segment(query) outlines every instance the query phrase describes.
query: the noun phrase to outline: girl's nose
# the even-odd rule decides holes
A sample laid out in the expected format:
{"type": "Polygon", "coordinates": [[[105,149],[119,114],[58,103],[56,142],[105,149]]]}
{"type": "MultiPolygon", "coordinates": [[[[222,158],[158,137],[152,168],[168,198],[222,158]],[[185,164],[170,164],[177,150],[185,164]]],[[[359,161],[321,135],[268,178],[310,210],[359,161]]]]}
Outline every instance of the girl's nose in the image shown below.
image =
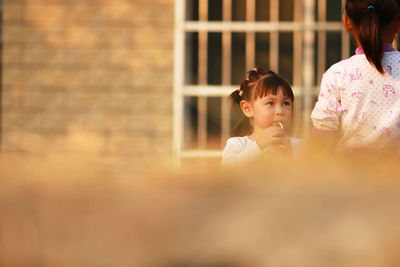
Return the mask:
{"type": "Polygon", "coordinates": [[[279,115],[279,114],[283,114],[283,109],[280,105],[276,105],[275,113],[279,115]]]}

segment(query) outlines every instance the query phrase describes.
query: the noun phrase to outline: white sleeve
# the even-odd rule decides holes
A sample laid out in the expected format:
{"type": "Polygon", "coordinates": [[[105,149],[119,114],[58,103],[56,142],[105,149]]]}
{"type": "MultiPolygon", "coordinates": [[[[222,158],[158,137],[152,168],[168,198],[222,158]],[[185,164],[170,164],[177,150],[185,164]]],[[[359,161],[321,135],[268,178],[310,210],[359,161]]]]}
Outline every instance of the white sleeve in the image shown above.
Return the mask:
{"type": "Polygon", "coordinates": [[[228,139],[225,147],[223,151],[222,158],[221,166],[232,166],[236,164],[245,162],[250,161],[261,155],[262,151],[256,143],[257,142],[252,142],[246,146],[238,140],[233,138],[228,139]]]}
{"type": "Polygon", "coordinates": [[[329,72],[328,72],[323,75],[321,83],[320,92],[318,100],[316,103],[311,115],[311,119],[314,127],[320,130],[329,131],[335,131],[339,128],[339,124],[341,113],[340,93],[337,87],[336,83],[329,72]]]}
{"type": "Polygon", "coordinates": [[[291,137],[290,140],[292,147],[293,156],[294,155],[296,155],[305,150],[305,144],[303,140],[297,138],[291,137]]]}

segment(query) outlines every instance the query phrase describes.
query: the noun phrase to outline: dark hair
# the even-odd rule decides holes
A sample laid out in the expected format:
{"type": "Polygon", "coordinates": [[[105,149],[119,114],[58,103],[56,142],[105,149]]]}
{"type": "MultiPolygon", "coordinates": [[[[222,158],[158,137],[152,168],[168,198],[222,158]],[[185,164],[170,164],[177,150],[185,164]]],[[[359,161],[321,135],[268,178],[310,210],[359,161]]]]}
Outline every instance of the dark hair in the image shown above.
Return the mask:
{"type": "Polygon", "coordinates": [[[400,8],[398,0],[377,0],[373,1],[367,0],[346,0],[345,8],[345,12],[352,22],[358,28],[357,33],[360,44],[368,60],[380,73],[385,72],[382,65],[383,49],[384,49],[383,44],[382,31],[399,16],[400,8]]]}
{"type": "MultiPolygon", "coordinates": [[[[246,79],[241,82],[240,88],[236,90],[230,94],[228,99],[232,102],[233,105],[239,105],[240,107],[240,102],[243,100],[251,102],[261,97],[263,97],[271,93],[271,94],[276,95],[278,91],[281,87],[285,96],[290,98],[293,103],[294,99],[294,95],[290,85],[286,80],[274,72],[269,70],[268,71],[261,68],[255,68],[247,72],[248,75],[246,79]]],[[[245,116],[241,121],[239,121],[232,130],[231,136],[244,136],[252,133],[253,128],[251,125],[250,120],[245,116]]]]}

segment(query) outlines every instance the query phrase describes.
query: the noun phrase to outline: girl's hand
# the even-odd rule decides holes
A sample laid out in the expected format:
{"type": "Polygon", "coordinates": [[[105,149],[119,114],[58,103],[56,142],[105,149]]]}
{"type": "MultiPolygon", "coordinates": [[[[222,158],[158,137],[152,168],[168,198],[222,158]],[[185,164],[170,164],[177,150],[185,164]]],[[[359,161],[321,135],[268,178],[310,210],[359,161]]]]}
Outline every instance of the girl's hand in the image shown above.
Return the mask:
{"type": "Polygon", "coordinates": [[[290,137],[286,135],[283,138],[283,143],[278,145],[272,145],[271,150],[275,152],[278,152],[290,154],[292,153],[292,146],[290,141],[290,137]]]}
{"type": "Polygon", "coordinates": [[[278,150],[279,151],[291,151],[290,139],[282,128],[277,126],[272,126],[265,129],[256,137],[255,136],[255,140],[258,146],[263,150],[267,149],[271,149],[274,151],[278,150]]]}

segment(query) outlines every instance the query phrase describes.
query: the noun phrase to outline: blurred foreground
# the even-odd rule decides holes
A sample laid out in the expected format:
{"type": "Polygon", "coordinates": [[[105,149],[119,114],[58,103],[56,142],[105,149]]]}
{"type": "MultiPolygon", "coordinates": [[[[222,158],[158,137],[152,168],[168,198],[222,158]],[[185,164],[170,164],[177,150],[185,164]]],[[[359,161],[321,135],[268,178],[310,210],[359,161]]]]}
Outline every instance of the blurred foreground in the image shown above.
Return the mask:
{"type": "Polygon", "coordinates": [[[0,158],[0,266],[129,266],[150,267],[295,266],[319,267],[340,266],[400,266],[400,211],[400,191],[398,158],[389,156],[368,156],[329,157],[308,152],[296,159],[263,159],[256,164],[221,173],[217,168],[188,169],[178,172],[166,169],[166,161],[155,159],[146,171],[138,171],[139,166],[127,158],[125,160],[101,156],[93,136],[75,135],[66,140],[58,140],[56,145],[47,144],[49,151],[44,151],[40,142],[31,139],[32,151],[17,154],[3,153],[0,158]]]}

